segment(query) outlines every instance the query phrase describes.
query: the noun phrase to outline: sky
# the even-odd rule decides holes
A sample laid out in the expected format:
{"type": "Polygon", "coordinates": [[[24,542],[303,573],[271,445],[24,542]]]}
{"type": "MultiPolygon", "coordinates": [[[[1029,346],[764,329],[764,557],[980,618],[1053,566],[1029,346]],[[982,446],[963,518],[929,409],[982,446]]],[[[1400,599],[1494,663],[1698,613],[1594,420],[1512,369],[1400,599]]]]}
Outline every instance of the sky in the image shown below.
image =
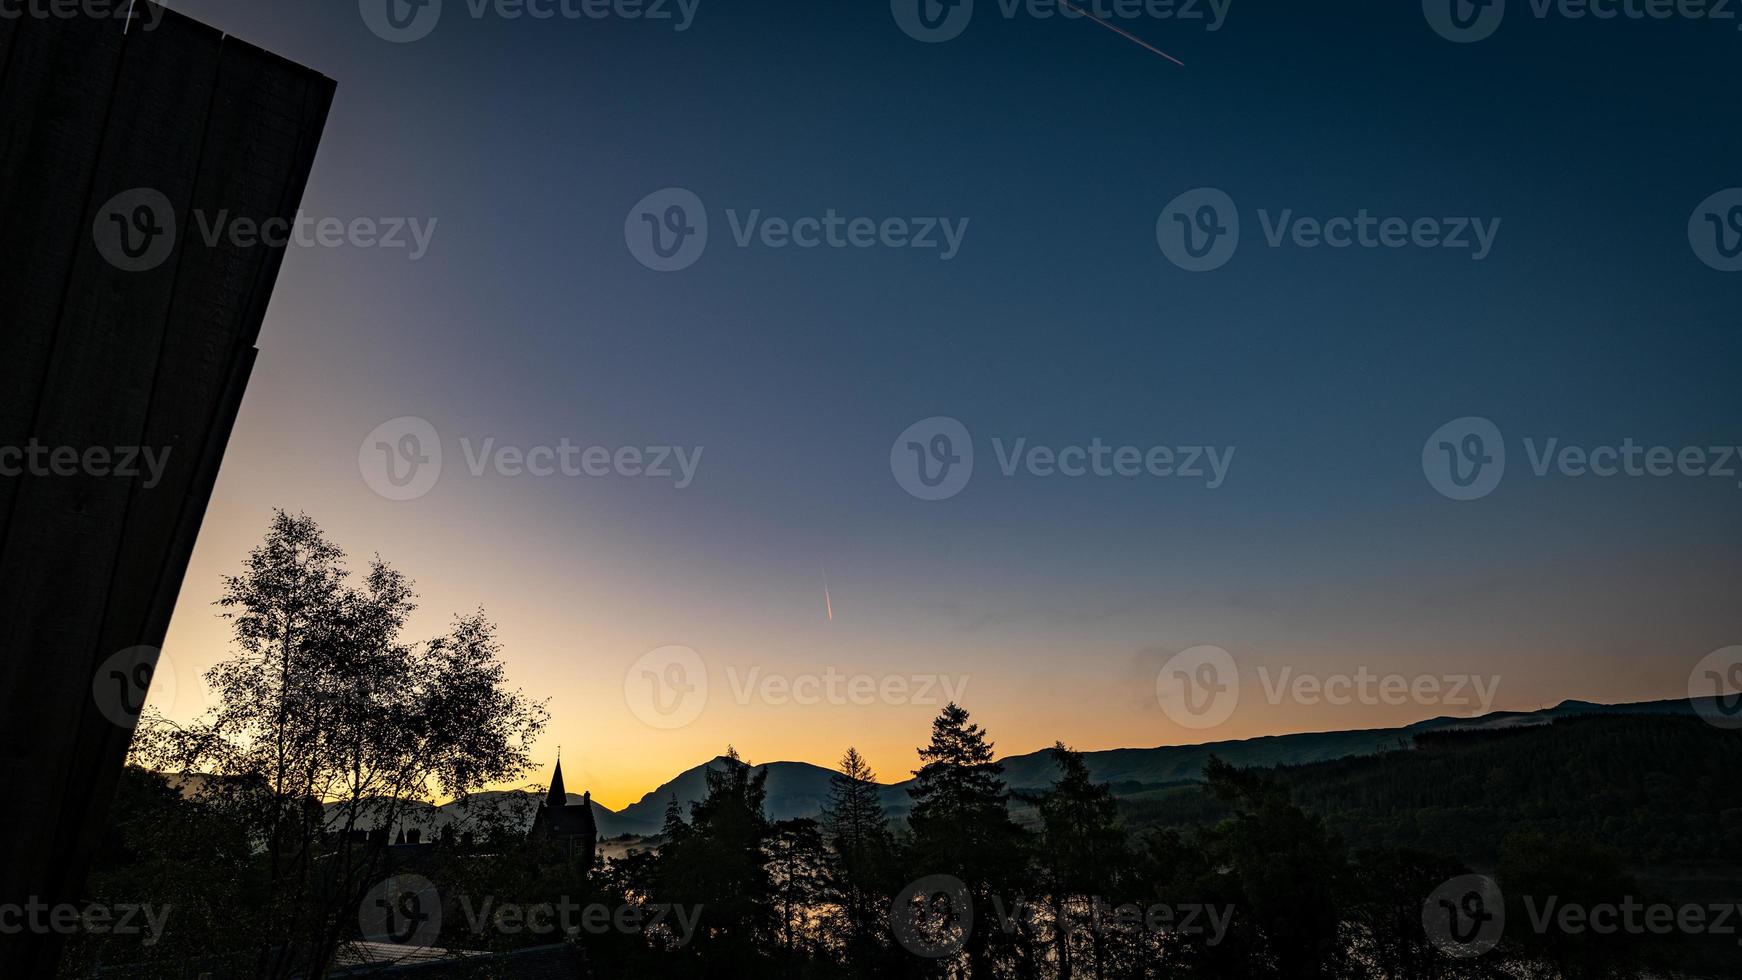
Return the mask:
{"type": "Polygon", "coordinates": [[[1007,755],[1065,742],[1091,750],[1395,725],[1484,706],[1429,696],[1339,704],[1273,689],[1282,677],[1496,678],[1491,708],[1686,697],[1695,662],[1741,640],[1742,476],[1602,477],[1531,465],[1544,446],[1742,446],[1740,276],[1695,241],[1710,196],[1742,184],[1742,130],[1732,103],[1736,21],[1575,18],[1516,0],[1490,37],[1455,44],[1419,6],[1233,2],[1219,22],[1140,15],[1116,23],[1184,63],[1183,68],[1096,24],[981,0],[958,38],[926,44],[904,31],[901,3],[699,2],[686,26],[622,16],[507,17],[501,5],[449,0],[427,37],[395,44],[371,29],[383,0],[177,0],[173,7],[337,79],[337,97],[302,210],[311,217],[412,222],[428,231],[427,249],[304,244],[289,251],[260,340],[261,354],[173,622],[155,700],[181,718],[205,704],[198,675],[231,650],[213,601],[280,508],[309,513],[361,567],[377,553],[417,580],[422,637],[481,604],[498,624],[512,681],[553,713],[528,782],[546,781],[560,744],[567,786],[616,809],[733,745],[749,760],[832,764],[854,744],[887,782],[907,777],[948,685],[1007,755]],[[1000,460],[1016,443],[1053,452],[1076,447],[1219,447],[1223,475],[1066,476],[1000,460]],[[526,474],[469,460],[484,445],[521,451],[571,446],[684,448],[693,477],[526,474]],[[1242,688],[1226,719],[1182,725],[1156,683],[1175,654],[1205,645],[1228,651],[1242,688]],[[1508,455],[1503,480],[1473,500],[1430,475],[1442,425],[1487,419],[1508,455]],[[1193,272],[1169,256],[1169,231],[1200,218],[1198,188],[1220,190],[1241,224],[1237,248],[1220,267],[1193,272]],[[940,416],[970,435],[973,477],[945,500],[902,474],[911,441],[930,453],[940,416]],[[411,417],[442,446],[441,477],[412,500],[384,485],[368,457],[402,442],[411,417]],[[708,216],[706,249],[674,272],[632,241],[692,199],[708,216]],[[1312,223],[1365,216],[1439,228],[1398,247],[1317,247],[1312,223]],[[866,217],[868,247],[783,247],[779,224],[866,217]],[[869,703],[787,704],[778,685],[830,674],[877,685],[869,703]],[[700,663],[708,693],[673,715],[647,710],[654,680],[700,663]]]}

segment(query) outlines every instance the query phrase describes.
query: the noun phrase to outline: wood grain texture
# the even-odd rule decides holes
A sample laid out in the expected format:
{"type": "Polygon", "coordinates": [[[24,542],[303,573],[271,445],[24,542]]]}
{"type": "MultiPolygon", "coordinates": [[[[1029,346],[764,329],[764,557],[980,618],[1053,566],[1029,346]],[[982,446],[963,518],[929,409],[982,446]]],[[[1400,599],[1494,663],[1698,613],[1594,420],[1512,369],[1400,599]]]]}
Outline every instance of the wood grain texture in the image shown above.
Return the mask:
{"type": "MultiPolygon", "coordinates": [[[[76,901],[85,861],[104,828],[131,732],[99,708],[91,687],[99,665],[120,649],[161,646],[257,352],[253,349],[282,258],[282,250],[202,238],[200,214],[292,219],[299,205],[335,88],[330,80],[166,10],[154,30],[123,33],[118,21],[8,20],[0,31],[0,250],[0,294],[7,297],[10,321],[0,335],[0,445],[152,450],[169,458],[161,482],[149,486],[146,475],[0,476],[0,778],[16,797],[0,812],[0,900],[76,901]],[[150,270],[128,271],[104,257],[91,226],[115,194],[147,187],[167,199],[178,229],[167,260],[150,270]]],[[[51,977],[57,948],[51,937],[0,936],[0,977],[51,977]]]]}

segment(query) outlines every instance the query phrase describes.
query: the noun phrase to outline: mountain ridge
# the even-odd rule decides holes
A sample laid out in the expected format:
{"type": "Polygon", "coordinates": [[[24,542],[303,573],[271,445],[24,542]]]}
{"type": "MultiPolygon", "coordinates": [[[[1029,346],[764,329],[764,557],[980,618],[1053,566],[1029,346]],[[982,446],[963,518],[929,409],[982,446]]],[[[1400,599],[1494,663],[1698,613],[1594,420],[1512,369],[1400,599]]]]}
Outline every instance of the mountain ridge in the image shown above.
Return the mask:
{"type": "MultiPolygon", "coordinates": [[[[1261,736],[1195,744],[1084,751],[1083,755],[1092,779],[1112,786],[1116,797],[1136,796],[1155,789],[1197,780],[1212,754],[1241,768],[1298,765],[1366,755],[1407,747],[1414,734],[1452,729],[1488,730],[1549,723],[1557,719],[1595,713],[1624,714],[1694,714],[1695,704],[1687,699],[1637,702],[1609,705],[1570,699],[1537,711],[1497,711],[1473,717],[1439,716],[1398,727],[1261,736]]],[[[687,816],[688,806],[706,796],[706,773],[729,763],[722,755],[675,775],[618,812],[592,801],[595,820],[602,838],[656,835],[663,826],[666,807],[673,795],[687,816]]],[[[784,760],[750,765],[768,772],[765,810],[773,821],[819,815],[835,771],[810,763],[784,760]]],[[[1038,792],[1051,784],[1057,775],[1049,748],[1000,758],[1006,785],[1017,792],[1038,792]]],[[[506,803],[524,810],[527,824],[540,796],[521,789],[474,794],[471,799],[493,807],[506,803]]],[[[893,819],[903,819],[911,806],[910,779],[877,786],[884,808],[893,819]]],[[[458,803],[426,808],[436,828],[461,819],[458,803]]],[[[570,804],[582,802],[580,794],[567,794],[570,804]]]]}

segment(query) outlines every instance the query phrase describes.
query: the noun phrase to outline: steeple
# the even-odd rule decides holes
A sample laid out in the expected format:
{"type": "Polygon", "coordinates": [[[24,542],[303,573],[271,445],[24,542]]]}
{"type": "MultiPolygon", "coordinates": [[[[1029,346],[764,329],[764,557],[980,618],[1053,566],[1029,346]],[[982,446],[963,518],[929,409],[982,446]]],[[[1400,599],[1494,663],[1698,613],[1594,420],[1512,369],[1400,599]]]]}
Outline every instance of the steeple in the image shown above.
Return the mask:
{"type": "Polygon", "coordinates": [[[559,756],[549,789],[546,805],[553,809],[561,808],[567,805],[566,792],[562,772],[559,752],[559,756]]]}

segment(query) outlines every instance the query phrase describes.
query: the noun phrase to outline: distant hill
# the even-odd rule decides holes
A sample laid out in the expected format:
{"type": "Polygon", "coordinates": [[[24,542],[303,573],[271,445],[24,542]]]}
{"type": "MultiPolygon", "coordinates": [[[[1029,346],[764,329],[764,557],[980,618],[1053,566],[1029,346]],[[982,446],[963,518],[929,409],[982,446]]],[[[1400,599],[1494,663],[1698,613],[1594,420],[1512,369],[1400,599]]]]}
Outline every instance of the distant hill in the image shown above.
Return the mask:
{"type": "MultiPolygon", "coordinates": [[[[1411,746],[1419,734],[1443,731],[1508,729],[1592,714],[1692,715],[1694,706],[1685,699],[1617,705],[1570,701],[1535,712],[1496,712],[1472,718],[1440,717],[1397,728],[1273,736],[1194,745],[1104,750],[1083,753],[1092,778],[1111,785],[1120,800],[1165,798],[1198,779],[1212,754],[1241,768],[1297,766],[1372,755],[1411,746]]],[[[667,802],[675,795],[686,817],[691,804],[706,796],[706,771],[726,765],[722,756],[674,776],[619,812],[593,802],[594,813],[601,837],[654,835],[662,828],[667,802]]],[[[828,794],[833,771],[810,763],[778,761],[756,766],[768,771],[766,813],[774,820],[818,816],[828,794]]],[[[1047,750],[1002,758],[1006,783],[1017,792],[1039,792],[1055,781],[1056,768],[1047,750]]],[[[487,812],[504,806],[529,828],[539,797],[520,790],[474,794],[471,805],[487,812]]],[[[891,818],[902,819],[911,807],[910,780],[879,787],[881,799],[891,818]]],[[[468,823],[468,812],[452,804],[423,809],[438,831],[449,823],[468,823]]],[[[568,802],[579,803],[582,797],[570,793],[568,802]]],[[[1027,808],[1014,807],[1019,820],[1027,808]]]]}

